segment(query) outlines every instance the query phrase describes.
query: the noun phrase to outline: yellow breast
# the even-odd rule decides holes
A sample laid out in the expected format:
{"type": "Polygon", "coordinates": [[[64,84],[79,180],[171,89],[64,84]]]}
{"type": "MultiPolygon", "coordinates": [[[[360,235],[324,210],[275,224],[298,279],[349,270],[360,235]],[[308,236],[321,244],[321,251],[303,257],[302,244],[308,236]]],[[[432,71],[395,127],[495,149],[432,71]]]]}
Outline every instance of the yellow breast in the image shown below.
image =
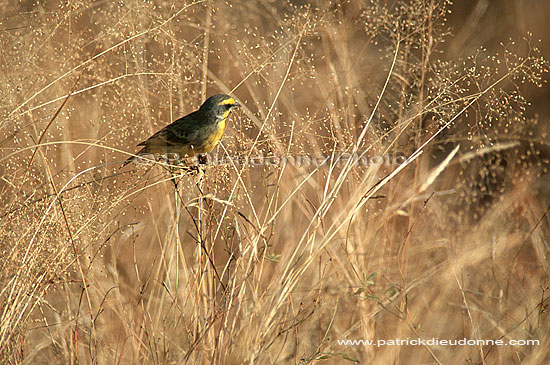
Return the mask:
{"type": "Polygon", "coordinates": [[[204,148],[205,152],[209,152],[215,147],[222,137],[224,133],[225,129],[225,125],[226,119],[224,118],[218,123],[217,128],[213,134],[208,138],[206,144],[205,142],[204,148]]]}

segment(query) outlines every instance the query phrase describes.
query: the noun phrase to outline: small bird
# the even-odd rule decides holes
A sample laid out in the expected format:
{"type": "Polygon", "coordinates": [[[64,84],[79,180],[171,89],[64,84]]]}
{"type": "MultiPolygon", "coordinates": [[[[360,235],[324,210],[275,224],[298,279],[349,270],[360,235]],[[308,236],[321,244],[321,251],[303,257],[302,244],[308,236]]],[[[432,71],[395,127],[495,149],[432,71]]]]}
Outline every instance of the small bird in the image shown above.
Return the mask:
{"type": "MultiPolygon", "coordinates": [[[[156,154],[176,154],[180,158],[191,157],[210,152],[218,143],[222,137],[226,126],[226,119],[234,108],[242,106],[233,97],[223,94],[218,94],[210,97],[204,102],[198,110],[187,115],[175,121],[154,134],[149,138],[137,145],[143,147],[137,154],[138,156],[156,154]]],[[[123,163],[122,167],[131,162],[136,160],[137,156],[132,156],[123,163]]]]}

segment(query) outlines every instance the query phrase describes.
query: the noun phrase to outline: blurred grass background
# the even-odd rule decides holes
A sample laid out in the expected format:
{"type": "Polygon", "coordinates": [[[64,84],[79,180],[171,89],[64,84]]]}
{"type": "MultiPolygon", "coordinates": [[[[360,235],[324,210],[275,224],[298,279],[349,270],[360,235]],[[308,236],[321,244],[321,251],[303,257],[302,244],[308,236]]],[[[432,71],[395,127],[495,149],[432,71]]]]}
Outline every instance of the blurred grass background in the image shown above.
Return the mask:
{"type": "Polygon", "coordinates": [[[51,1],[17,1],[0,6],[1,69],[0,142],[0,353],[3,363],[115,363],[119,364],[240,363],[517,363],[540,364],[549,362],[548,272],[550,187],[548,56],[550,2],[542,0],[395,1],[293,2],[261,1],[51,1]],[[119,167],[136,144],[170,122],[198,108],[207,95],[231,92],[245,107],[231,116],[218,156],[253,156],[324,155],[365,150],[368,156],[399,155],[414,157],[393,174],[399,166],[343,164],[331,160],[327,166],[210,166],[202,176],[179,174],[177,192],[163,168],[119,167]],[[342,346],[338,339],[539,339],[539,346],[342,346]]]}

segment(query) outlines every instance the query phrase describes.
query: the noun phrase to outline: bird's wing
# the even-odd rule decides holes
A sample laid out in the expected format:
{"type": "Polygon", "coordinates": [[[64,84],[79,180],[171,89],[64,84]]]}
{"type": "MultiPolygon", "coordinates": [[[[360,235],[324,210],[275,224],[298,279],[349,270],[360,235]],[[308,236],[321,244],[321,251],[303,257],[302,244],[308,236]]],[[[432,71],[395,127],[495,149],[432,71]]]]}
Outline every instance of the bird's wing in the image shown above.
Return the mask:
{"type": "Polygon", "coordinates": [[[191,136],[194,129],[195,119],[194,113],[192,113],[175,121],[159,131],[146,140],[138,144],[138,146],[164,146],[177,145],[175,146],[185,145],[191,143],[191,136]]]}

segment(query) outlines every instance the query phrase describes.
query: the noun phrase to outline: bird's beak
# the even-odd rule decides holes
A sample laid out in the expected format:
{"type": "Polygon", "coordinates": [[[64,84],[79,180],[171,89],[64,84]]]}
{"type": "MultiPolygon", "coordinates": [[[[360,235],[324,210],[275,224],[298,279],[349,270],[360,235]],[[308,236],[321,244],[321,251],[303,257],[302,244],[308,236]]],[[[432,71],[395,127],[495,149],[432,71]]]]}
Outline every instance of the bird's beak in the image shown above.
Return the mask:
{"type": "Polygon", "coordinates": [[[239,102],[235,101],[235,105],[234,103],[233,107],[242,107],[242,106],[239,102]]]}

